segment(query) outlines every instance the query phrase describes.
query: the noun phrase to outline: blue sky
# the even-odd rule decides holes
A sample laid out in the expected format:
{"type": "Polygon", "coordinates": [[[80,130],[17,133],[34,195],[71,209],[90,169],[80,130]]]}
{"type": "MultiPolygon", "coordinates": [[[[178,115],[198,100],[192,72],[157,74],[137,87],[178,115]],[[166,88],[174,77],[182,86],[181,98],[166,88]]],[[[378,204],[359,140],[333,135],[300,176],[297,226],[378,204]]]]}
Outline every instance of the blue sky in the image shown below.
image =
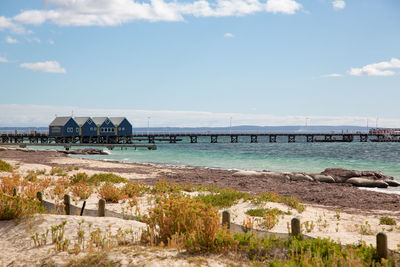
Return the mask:
{"type": "Polygon", "coordinates": [[[233,116],[233,124],[280,125],[303,123],[309,117],[312,124],[342,124],[365,125],[367,118],[373,122],[379,117],[380,126],[400,127],[400,0],[223,0],[217,1],[195,0],[177,1],[157,0],[141,2],[130,0],[66,0],[26,1],[1,0],[0,5],[0,126],[37,124],[44,125],[56,115],[65,115],[73,110],[75,115],[129,115],[138,127],[147,125],[147,117],[151,117],[153,126],[225,126],[233,116]]]}

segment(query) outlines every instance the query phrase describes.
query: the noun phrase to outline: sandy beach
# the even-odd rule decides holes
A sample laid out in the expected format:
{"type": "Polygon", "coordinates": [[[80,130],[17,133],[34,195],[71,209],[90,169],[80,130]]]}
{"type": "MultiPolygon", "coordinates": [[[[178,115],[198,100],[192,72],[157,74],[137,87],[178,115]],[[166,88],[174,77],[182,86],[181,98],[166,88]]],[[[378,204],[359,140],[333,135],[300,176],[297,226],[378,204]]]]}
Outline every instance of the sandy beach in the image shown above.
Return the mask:
{"type": "MultiPolygon", "coordinates": [[[[368,244],[376,244],[375,234],[382,231],[388,233],[388,245],[390,249],[397,250],[400,243],[400,229],[397,225],[390,226],[380,224],[380,217],[387,216],[400,222],[399,199],[397,195],[380,193],[363,190],[347,184],[337,184],[301,181],[292,181],[276,179],[250,172],[245,175],[234,175],[238,171],[185,167],[180,167],[146,164],[126,163],[72,158],[60,153],[49,151],[8,151],[0,151],[0,158],[16,167],[14,173],[24,176],[33,171],[42,171],[48,173],[55,167],[69,168],[66,177],[51,177],[57,180],[67,178],[79,173],[95,174],[100,173],[115,173],[125,178],[151,186],[161,179],[174,183],[231,188],[254,195],[266,192],[273,192],[285,196],[296,196],[305,206],[305,210],[301,212],[281,203],[264,203],[262,207],[268,209],[276,208],[286,213],[279,216],[279,220],[269,232],[280,233],[288,233],[288,224],[293,217],[299,218],[304,226],[304,234],[313,237],[328,237],[343,244],[355,244],[364,241],[368,244]]],[[[45,261],[51,260],[58,265],[66,264],[72,257],[81,257],[84,253],[79,256],[71,255],[65,252],[54,252],[49,244],[38,248],[33,245],[32,236],[36,233],[42,233],[54,226],[66,221],[65,236],[71,236],[71,243],[77,240],[76,233],[81,224],[87,230],[88,226],[101,229],[115,236],[119,229],[133,233],[129,238],[132,243],[140,241],[140,232],[146,228],[146,224],[133,220],[127,220],[111,217],[96,217],[41,214],[20,222],[10,221],[0,221],[0,248],[3,252],[0,257],[0,266],[26,266],[39,265],[45,261]]],[[[224,266],[235,259],[224,259],[214,255],[193,261],[192,256],[182,256],[177,250],[156,249],[137,246],[127,254],[113,248],[112,257],[123,265],[180,266],[195,265],[198,260],[210,266],[224,266]]],[[[249,201],[241,200],[230,207],[219,209],[220,214],[224,210],[230,210],[232,222],[241,225],[245,221],[251,220],[255,229],[265,230],[261,219],[247,215],[245,211],[261,207],[249,201]]],[[[134,209],[130,201],[125,200],[107,204],[107,209],[122,214],[129,212],[145,215],[154,204],[147,195],[138,198],[134,209]]],[[[86,209],[97,209],[99,196],[95,190],[86,201],[86,209]]],[[[43,196],[46,201],[56,203],[57,199],[46,189],[43,196]]],[[[73,204],[81,208],[83,199],[73,199],[73,204]]],[[[0,177],[7,177],[9,173],[1,172],[0,177]]],[[[49,178],[47,174],[38,176],[38,178],[49,178]]],[[[185,193],[191,195],[202,194],[200,192],[185,193]]],[[[123,183],[115,186],[123,187],[123,183]]]]}

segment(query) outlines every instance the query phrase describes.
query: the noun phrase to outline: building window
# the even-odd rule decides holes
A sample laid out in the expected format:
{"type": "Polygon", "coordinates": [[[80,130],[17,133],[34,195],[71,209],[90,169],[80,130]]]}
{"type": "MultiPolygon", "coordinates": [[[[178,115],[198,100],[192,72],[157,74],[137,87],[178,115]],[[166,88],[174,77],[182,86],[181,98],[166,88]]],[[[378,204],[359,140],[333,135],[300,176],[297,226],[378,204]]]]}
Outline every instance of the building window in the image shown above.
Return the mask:
{"type": "Polygon", "coordinates": [[[121,131],[121,127],[118,127],[118,130],[121,131]]]}
{"type": "Polygon", "coordinates": [[[76,133],[79,133],[79,128],[76,128],[76,133]]]}
{"type": "Polygon", "coordinates": [[[112,133],[113,132],[116,130],[114,128],[110,128],[112,133]]]}
{"type": "Polygon", "coordinates": [[[90,118],[88,121],[89,126],[91,123],[92,125],[92,120],[90,118]]]}
{"type": "Polygon", "coordinates": [[[122,127],[123,132],[125,129],[125,127],[122,127]]]}
{"type": "Polygon", "coordinates": [[[67,127],[67,133],[72,133],[73,131],[73,127],[67,127]]]}

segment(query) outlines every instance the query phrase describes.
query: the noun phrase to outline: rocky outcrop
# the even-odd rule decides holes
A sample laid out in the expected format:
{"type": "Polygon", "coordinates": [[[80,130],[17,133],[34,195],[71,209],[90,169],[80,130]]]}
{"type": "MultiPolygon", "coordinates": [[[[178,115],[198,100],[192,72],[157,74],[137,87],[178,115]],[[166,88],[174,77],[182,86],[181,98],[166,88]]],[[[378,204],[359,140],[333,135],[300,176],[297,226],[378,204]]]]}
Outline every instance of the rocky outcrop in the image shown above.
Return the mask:
{"type": "Polygon", "coordinates": [[[289,174],[290,180],[295,181],[309,181],[311,182],[315,180],[310,176],[306,174],[300,173],[291,173],[289,174]]]}
{"type": "Polygon", "coordinates": [[[232,174],[233,177],[246,176],[264,176],[264,173],[263,172],[251,171],[238,171],[232,174]]]}
{"type": "Polygon", "coordinates": [[[335,181],[332,177],[328,175],[316,174],[312,174],[311,176],[313,177],[315,181],[327,183],[335,183],[335,181]]]}
{"type": "Polygon", "coordinates": [[[56,151],[62,153],[66,154],[70,154],[87,155],[108,155],[108,153],[100,149],[88,148],[84,149],[80,149],[66,150],[58,150],[56,151]]]}
{"type": "Polygon", "coordinates": [[[290,180],[290,178],[286,173],[276,172],[264,172],[265,176],[269,178],[276,179],[290,180]]]}
{"type": "Polygon", "coordinates": [[[370,187],[387,188],[388,186],[389,185],[385,182],[381,180],[373,180],[364,178],[354,177],[353,177],[346,180],[346,183],[348,183],[358,187],[370,187]]]}
{"type": "Polygon", "coordinates": [[[361,178],[371,180],[394,180],[394,178],[390,176],[385,175],[380,172],[372,171],[364,171],[350,170],[339,168],[327,168],[320,174],[327,175],[333,177],[336,182],[341,183],[346,182],[348,179],[353,178],[361,178]]]}

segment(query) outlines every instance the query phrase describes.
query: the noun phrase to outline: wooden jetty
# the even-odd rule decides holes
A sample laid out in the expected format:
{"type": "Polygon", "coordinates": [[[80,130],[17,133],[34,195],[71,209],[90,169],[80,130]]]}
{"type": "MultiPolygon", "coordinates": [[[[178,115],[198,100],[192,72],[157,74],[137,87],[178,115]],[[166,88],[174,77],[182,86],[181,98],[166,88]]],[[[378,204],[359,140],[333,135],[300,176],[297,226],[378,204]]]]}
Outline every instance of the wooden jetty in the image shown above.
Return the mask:
{"type": "Polygon", "coordinates": [[[75,146],[92,146],[115,147],[145,147],[149,149],[156,149],[153,145],[157,142],[162,142],[177,143],[186,140],[191,143],[198,143],[200,138],[207,140],[211,143],[225,142],[236,143],[242,142],[259,143],[260,141],[272,143],[283,142],[293,143],[300,142],[305,142],[309,143],[318,142],[367,142],[371,141],[376,142],[395,142],[392,140],[400,140],[400,134],[391,135],[389,139],[387,135],[378,133],[352,132],[333,133],[323,132],[319,133],[313,132],[304,132],[300,133],[282,132],[208,132],[135,132],[131,135],[127,136],[69,136],[57,137],[46,134],[4,134],[0,135],[0,145],[4,144],[25,145],[55,145],[68,147],[75,146]],[[134,144],[134,141],[146,142],[149,144],[134,144]]]}

